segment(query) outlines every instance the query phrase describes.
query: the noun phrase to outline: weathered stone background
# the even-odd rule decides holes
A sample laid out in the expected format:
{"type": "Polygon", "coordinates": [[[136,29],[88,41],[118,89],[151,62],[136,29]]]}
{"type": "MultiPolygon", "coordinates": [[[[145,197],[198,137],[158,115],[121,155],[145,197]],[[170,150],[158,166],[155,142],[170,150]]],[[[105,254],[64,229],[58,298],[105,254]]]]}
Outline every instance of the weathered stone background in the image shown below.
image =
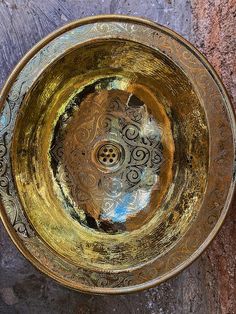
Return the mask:
{"type": "MultiPolygon", "coordinates": [[[[0,314],[16,313],[33,314],[76,313],[80,314],[99,313],[117,313],[121,314],[132,313],[185,314],[189,313],[204,314],[231,314],[236,313],[236,209],[235,202],[221,231],[205,253],[187,269],[175,278],[153,289],[136,294],[121,296],[101,296],[85,295],[71,291],[60,286],[34,269],[21,255],[9,239],[2,225],[0,225],[0,314]]],[[[14,66],[19,60],[36,42],[55,29],[71,20],[90,15],[110,13],[126,14],[146,17],[165,25],[180,33],[198,47],[208,58],[214,66],[227,87],[229,94],[235,105],[236,97],[236,60],[235,56],[236,46],[236,0],[146,0],[142,1],[134,0],[40,0],[0,0],[0,88],[14,66]]]]}

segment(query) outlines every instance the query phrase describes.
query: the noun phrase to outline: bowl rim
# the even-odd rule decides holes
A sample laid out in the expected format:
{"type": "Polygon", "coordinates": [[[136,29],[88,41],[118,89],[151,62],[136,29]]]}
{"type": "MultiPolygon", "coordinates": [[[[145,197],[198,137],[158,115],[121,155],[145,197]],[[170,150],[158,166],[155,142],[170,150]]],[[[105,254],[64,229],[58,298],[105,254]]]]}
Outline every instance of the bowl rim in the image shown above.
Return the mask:
{"type": "MultiPolygon", "coordinates": [[[[77,19],[53,31],[43,38],[26,53],[20,60],[11,72],[2,88],[0,92],[0,112],[4,104],[4,101],[8,94],[13,83],[22,69],[33,56],[48,43],[60,35],[74,28],[91,23],[112,21],[123,22],[127,21],[131,23],[132,22],[162,30],[172,37],[186,46],[189,50],[195,54],[211,74],[215,80],[225,100],[229,105],[229,112],[232,122],[231,131],[236,139],[236,116],[232,102],[221,79],[210,63],[203,54],[186,39],[168,27],[161,25],[146,18],[116,14],[106,14],[104,15],[88,16],[88,17],[77,19]]],[[[158,279],[157,278],[135,286],[131,286],[105,289],[99,287],[82,290],[79,291],[84,293],[103,294],[119,294],[136,292],[153,287],[175,276],[191,264],[204,252],[215,237],[220,229],[233,202],[235,193],[235,187],[236,183],[234,179],[229,188],[226,201],[219,218],[212,230],[204,241],[193,254],[182,263],[158,279]]],[[[9,236],[17,248],[28,261],[45,275],[52,278],[60,284],[74,290],[79,290],[78,288],[73,287],[61,278],[50,271],[47,267],[43,265],[28,251],[10,223],[4,208],[3,203],[0,196],[0,216],[4,226],[9,236]]],[[[234,150],[234,157],[236,157],[236,153],[234,150]]],[[[236,166],[234,161],[234,170],[236,166]]]]}

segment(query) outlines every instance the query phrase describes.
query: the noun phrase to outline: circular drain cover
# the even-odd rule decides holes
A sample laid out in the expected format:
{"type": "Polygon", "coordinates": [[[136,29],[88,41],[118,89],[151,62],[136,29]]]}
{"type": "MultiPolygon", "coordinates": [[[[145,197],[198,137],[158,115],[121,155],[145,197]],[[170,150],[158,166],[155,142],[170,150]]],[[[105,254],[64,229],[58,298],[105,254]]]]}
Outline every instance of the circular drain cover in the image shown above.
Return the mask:
{"type": "Polygon", "coordinates": [[[103,166],[109,170],[109,169],[113,169],[117,164],[122,162],[121,158],[122,156],[122,150],[119,144],[114,143],[110,142],[106,142],[108,143],[102,143],[98,148],[96,154],[97,161],[103,166]]]}

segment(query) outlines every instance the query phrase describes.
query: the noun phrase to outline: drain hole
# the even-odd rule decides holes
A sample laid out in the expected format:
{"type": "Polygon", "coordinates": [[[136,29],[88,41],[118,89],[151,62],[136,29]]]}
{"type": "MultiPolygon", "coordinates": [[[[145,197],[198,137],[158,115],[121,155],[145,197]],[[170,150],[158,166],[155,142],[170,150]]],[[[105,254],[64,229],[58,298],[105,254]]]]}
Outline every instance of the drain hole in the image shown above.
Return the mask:
{"type": "Polygon", "coordinates": [[[120,161],[121,153],[119,146],[115,146],[114,144],[107,143],[102,145],[98,148],[97,153],[97,160],[104,166],[108,168],[114,167],[115,165],[117,169],[117,165],[120,161]]]}

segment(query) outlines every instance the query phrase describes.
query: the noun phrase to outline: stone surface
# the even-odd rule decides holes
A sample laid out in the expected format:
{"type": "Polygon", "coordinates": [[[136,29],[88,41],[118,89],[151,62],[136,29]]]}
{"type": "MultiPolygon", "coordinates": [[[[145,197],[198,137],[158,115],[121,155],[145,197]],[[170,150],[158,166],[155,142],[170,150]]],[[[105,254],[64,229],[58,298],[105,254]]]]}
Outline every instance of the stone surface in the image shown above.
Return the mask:
{"type": "MultiPolygon", "coordinates": [[[[192,19],[192,40],[199,49],[208,59],[212,64],[223,81],[236,110],[236,60],[235,56],[236,46],[236,0],[194,0],[192,3],[192,10],[193,14],[192,19]]],[[[206,303],[210,313],[228,313],[226,314],[236,313],[236,223],[236,204],[234,200],[231,210],[220,232],[202,258],[203,263],[201,267],[204,269],[207,287],[206,292],[206,303]]]]}
{"type": "MultiPolygon", "coordinates": [[[[6,314],[11,313],[39,314],[50,313],[77,313],[81,314],[98,313],[112,313],[183,314],[187,313],[206,314],[236,314],[236,210],[235,204],[219,234],[204,254],[188,268],[176,277],[157,287],[143,292],[122,296],[103,296],[87,295],[75,292],[62,287],[33,268],[20,254],[10,240],[1,223],[0,225],[0,313],[6,314]]],[[[165,25],[173,29],[192,41],[209,59],[215,67],[222,78],[231,96],[235,100],[236,93],[235,82],[235,33],[235,12],[236,4],[235,0],[194,0],[190,1],[186,0],[147,0],[142,2],[137,0],[103,0],[99,1],[91,0],[84,1],[80,0],[0,0],[0,88],[14,66],[19,60],[36,42],[55,29],[74,19],[90,15],[110,13],[118,13],[146,17],[165,25]]]]}
{"type": "Polygon", "coordinates": [[[192,0],[192,10],[193,14],[192,21],[192,40],[197,47],[203,52],[214,67],[222,79],[236,107],[236,60],[235,56],[236,42],[236,0],[210,0],[206,1],[202,0],[192,0]]]}

